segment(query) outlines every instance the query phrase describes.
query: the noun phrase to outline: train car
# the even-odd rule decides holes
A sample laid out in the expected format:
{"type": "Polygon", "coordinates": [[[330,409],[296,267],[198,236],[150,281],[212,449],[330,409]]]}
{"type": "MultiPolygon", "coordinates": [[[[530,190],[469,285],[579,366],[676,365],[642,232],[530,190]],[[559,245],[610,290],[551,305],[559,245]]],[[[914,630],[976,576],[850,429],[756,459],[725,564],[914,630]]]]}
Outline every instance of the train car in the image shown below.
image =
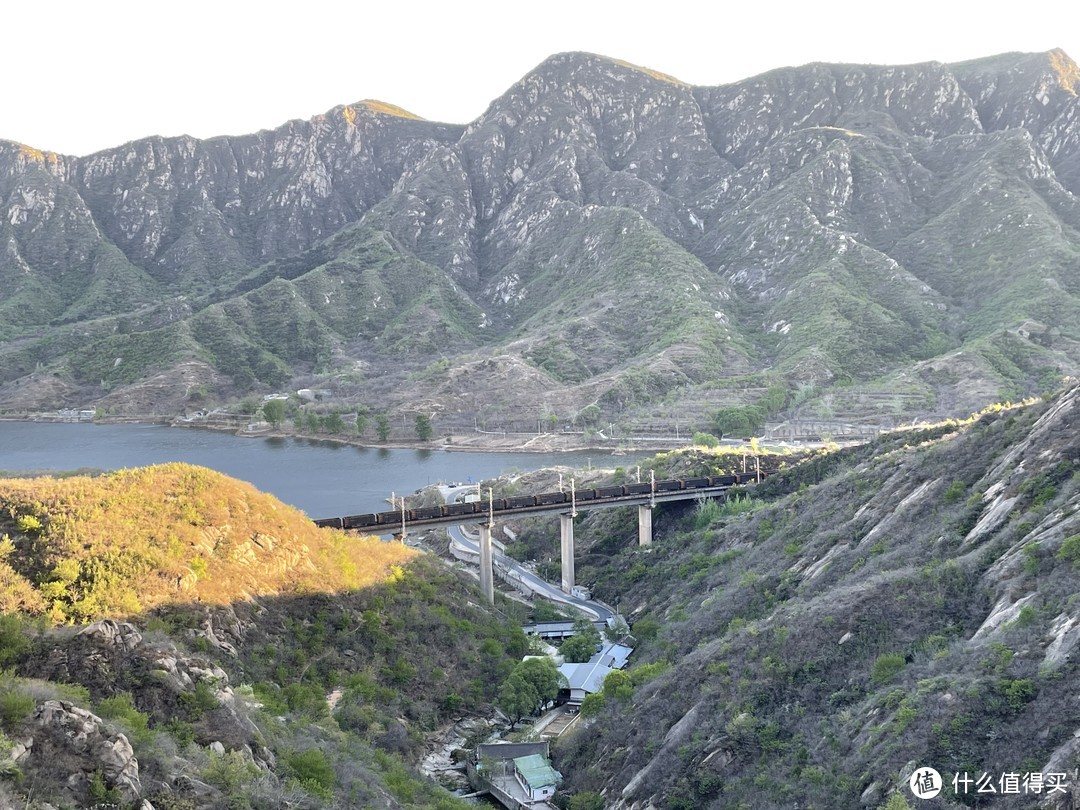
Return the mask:
{"type": "Polygon", "coordinates": [[[321,528],[330,528],[343,529],[342,518],[340,517],[317,519],[313,521],[315,525],[321,528]]]}
{"type": "Polygon", "coordinates": [[[457,503],[447,504],[441,507],[441,514],[448,517],[453,516],[458,516],[469,515],[475,513],[478,502],[470,502],[468,503],[457,503]]]}
{"type": "Polygon", "coordinates": [[[736,475],[724,475],[722,476],[715,476],[710,478],[711,485],[715,487],[728,487],[736,485],[738,482],[736,475]]]}
{"type": "Polygon", "coordinates": [[[375,514],[375,522],[379,525],[391,525],[395,524],[400,525],[402,519],[401,510],[391,510],[378,513],[375,514]]]}
{"type": "Polygon", "coordinates": [[[608,487],[600,487],[595,490],[597,499],[598,498],[620,497],[624,494],[622,486],[610,486],[608,487]]]}
{"type": "Polygon", "coordinates": [[[757,473],[749,472],[736,474],[739,485],[757,482],[757,473]]]}
{"type": "Polygon", "coordinates": [[[656,481],[655,488],[657,492],[677,491],[684,489],[684,483],[682,480],[674,479],[664,479],[666,480],[656,481]]]}
{"type": "Polygon", "coordinates": [[[442,511],[441,506],[432,506],[430,507],[424,507],[410,510],[409,519],[414,520],[423,520],[441,517],[442,511]]]}
{"type": "Polygon", "coordinates": [[[698,477],[694,478],[683,479],[684,489],[690,489],[705,488],[710,486],[710,479],[707,477],[698,477]]]}
{"type": "Polygon", "coordinates": [[[536,505],[548,505],[564,503],[568,500],[568,494],[561,492],[551,492],[549,493],[543,493],[536,496],[536,505]]]}
{"type": "Polygon", "coordinates": [[[508,509],[512,509],[535,506],[536,504],[536,496],[530,495],[525,495],[521,496],[513,496],[506,499],[506,504],[508,509]]]}
{"type": "Polygon", "coordinates": [[[587,489],[580,489],[575,491],[574,495],[575,501],[583,501],[594,500],[597,496],[597,489],[589,488],[587,489]]]}
{"type": "Polygon", "coordinates": [[[639,483],[626,484],[622,487],[624,495],[631,495],[648,494],[652,492],[652,484],[647,482],[643,482],[639,483]]]}
{"type": "Polygon", "coordinates": [[[372,513],[365,514],[346,516],[342,518],[342,528],[347,529],[355,529],[368,527],[376,524],[376,515],[372,513]]]}

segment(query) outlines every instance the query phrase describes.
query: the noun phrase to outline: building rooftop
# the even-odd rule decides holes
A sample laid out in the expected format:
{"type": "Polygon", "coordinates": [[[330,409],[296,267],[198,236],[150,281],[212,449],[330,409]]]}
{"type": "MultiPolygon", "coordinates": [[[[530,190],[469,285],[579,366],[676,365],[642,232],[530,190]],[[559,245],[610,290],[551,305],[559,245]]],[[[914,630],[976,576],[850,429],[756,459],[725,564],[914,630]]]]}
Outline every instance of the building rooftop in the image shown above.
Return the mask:
{"type": "Polygon", "coordinates": [[[564,663],[557,668],[566,678],[571,689],[583,689],[587,692],[594,693],[601,691],[604,679],[613,669],[621,669],[625,666],[632,649],[623,645],[611,643],[605,643],[601,651],[594,655],[588,663],[564,663]]]}
{"type": "Polygon", "coordinates": [[[477,747],[478,758],[487,758],[498,760],[516,759],[532,755],[539,755],[546,757],[549,752],[549,744],[545,741],[540,742],[516,743],[501,742],[497,743],[481,744],[477,747]]]}
{"type": "Polygon", "coordinates": [[[514,766],[531,789],[538,789],[550,786],[557,786],[562,778],[561,774],[552,767],[544,757],[538,754],[534,754],[513,759],[514,766]]]}

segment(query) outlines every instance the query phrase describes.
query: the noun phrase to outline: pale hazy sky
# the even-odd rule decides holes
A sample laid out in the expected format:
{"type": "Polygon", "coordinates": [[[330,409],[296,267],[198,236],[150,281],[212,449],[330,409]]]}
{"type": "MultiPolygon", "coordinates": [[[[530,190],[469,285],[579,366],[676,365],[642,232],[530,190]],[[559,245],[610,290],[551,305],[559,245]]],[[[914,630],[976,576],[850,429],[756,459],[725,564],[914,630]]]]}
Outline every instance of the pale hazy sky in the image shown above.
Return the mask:
{"type": "Polygon", "coordinates": [[[478,117],[490,102],[549,55],[566,50],[591,51],[653,68],[694,84],[713,85],[735,81],[775,68],[817,61],[904,64],[932,60],[951,62],[1011,51],[1045,51],[1058,46],[1080,62],[1080,2],[988,2],[837,0],[786,2],[604,2],[549,0],[528,3],[399,1],[361,2],[313,0],[292,3],[191,0],[169,3],[146,0],[46,0],[5,9],[3,57],[5,79],[0,97],[0,138],[77,156],[146,136],[246,134],[367,98],[385,100],[429,119],[463,123],[478,117]]]}

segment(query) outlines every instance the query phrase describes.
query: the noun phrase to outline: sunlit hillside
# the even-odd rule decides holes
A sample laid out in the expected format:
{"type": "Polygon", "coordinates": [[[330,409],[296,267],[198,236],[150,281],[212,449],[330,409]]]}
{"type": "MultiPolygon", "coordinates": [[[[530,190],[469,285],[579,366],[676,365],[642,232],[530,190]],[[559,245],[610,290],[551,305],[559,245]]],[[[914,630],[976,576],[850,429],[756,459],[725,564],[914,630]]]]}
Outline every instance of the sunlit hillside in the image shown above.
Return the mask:
{"type": "Polygon", "coordinates": [[[48,614],[54,622],[85,621],[107,616],[127,615],[174,601],[224,603],[259,595],[326,592],[363,587],[393,576],[393,568],[415,554],[403,546],[316,528],[304,514],[247,484],[208,469],[182,464],[167,464],[91,477],[12,479],[0,481],[0,610],[48,614]]]}

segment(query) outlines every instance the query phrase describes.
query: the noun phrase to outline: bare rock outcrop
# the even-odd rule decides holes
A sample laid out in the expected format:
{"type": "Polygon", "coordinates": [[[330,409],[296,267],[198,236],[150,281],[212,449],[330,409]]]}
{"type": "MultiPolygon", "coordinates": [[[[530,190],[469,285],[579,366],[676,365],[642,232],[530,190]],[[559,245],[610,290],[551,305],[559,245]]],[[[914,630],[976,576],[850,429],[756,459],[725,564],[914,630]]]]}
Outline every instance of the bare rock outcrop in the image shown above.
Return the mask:
{"type": "Polygon", "coordinates": [[[139,773],[139,765],[131,745],[125,735],[111,730],[100,717],[67,701],[48,700],[41,703],[33,714],[34,738],[28,756],[34,759],[37,766],[66,770],[71,774],[66,783],[75,800],[82,802],[88,798],[91,782],[95,774],[99,774],[107,788],[117,790],[124,801],[130,803],[139,801],[142,790],[139,773]]]}

